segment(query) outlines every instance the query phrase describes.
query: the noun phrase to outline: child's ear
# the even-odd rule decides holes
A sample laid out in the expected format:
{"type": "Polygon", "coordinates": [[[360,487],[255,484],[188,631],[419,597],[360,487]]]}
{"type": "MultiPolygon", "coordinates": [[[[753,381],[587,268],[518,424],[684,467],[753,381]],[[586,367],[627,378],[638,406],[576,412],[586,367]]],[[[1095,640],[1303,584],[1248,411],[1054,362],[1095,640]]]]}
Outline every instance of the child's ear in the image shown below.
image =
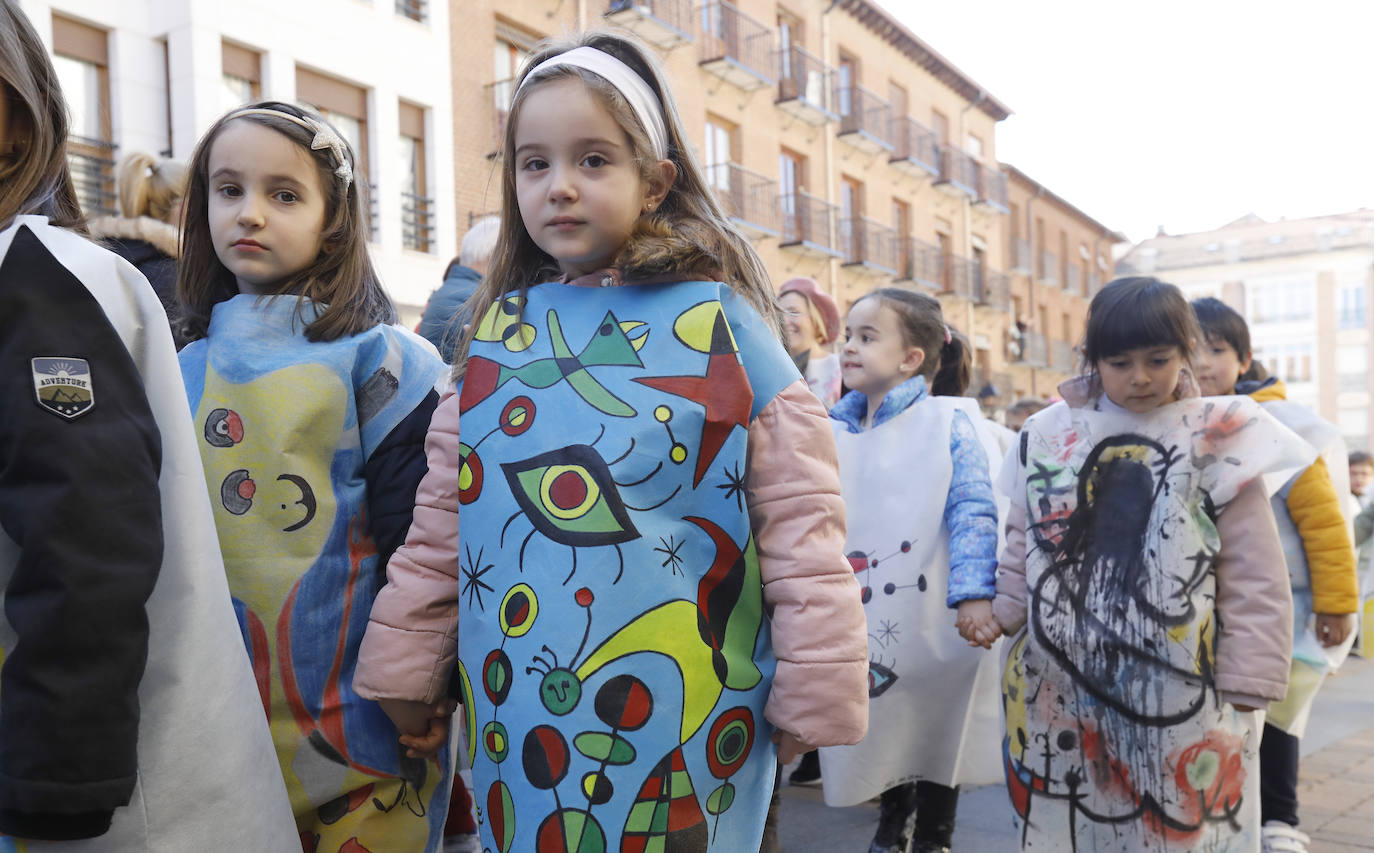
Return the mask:
{"type": "Polygon", "coordinates": [[[919,347],[909,347],[906,355],[901,363],[900,367],[902,372],[914,375],[920,371],[925,359],[925,352],[919,347]]]}
{"type": "Polygon", "coordinates": [[[643,212],[648,213],[656,209],[664,200],[674,184],[678,173],[675,163],[667,159],[658,161],[652,169],[652,173],[646,184],[643,212]]]}

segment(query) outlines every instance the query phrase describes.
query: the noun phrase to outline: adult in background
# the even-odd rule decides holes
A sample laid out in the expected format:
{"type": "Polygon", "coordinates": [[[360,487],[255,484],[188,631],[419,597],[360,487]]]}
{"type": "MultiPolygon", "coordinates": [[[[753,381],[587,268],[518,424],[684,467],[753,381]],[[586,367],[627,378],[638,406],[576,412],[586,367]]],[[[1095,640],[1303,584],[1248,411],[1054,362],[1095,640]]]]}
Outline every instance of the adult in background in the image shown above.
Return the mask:
{"type": "Polygon", "coordinates": [[[179,248],[181,204],[184,193],[186,173],[184,163],[135,150],[122,158],[116,171],[116,186],[120,216],[99,216],[89,222],[90,234],[112,251],[130,262],[149,280],[163,305],[170,323],[176,348],[180,350],[187,342],[180,331],[175,293],[176,267],[179,248]]]}
{"type": "Polygon", "coordinates": [[[1038,398],[1022,398],[1007,409],[1006,416],[1006,426],[1014,432],[1019,433],[1028,417],[1048,407],[1048,402],[1038,398]]]}
{"type": "Polygon", "coordinates": [[[805,378],[810,389],[828,410],[837,402],[841,394],[840,357],[829,349],[839,336],[840,318],[836,302],[810,278],[800,277],[787,280],[779,290],[779,302],[783,310],[788,352],[805,378]]]}
{"type": "Polygon", "coordinates": [[[469,319],[465,304],[472,295],[486,273],[499,233],[500,217],[488,216],[477,221],[463,237],[459,255],[446,269],[443,283],[432,294],[424,310],[416,332],[433,343],[445,361],[452,364],[454,357],[454,350],[469,319]]]}

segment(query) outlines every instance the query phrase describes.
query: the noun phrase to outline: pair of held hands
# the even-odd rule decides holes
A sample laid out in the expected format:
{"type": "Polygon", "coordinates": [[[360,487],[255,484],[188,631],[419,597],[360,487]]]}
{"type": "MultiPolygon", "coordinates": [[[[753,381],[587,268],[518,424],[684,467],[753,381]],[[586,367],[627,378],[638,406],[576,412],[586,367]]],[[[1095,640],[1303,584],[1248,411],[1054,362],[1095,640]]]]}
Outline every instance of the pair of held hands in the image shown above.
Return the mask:
{"type": "MultiPolygon", "coordinates": [[[[449,698],[433,704],[395,699],[380,699],[378,703],[401,733],[400,742],[407,750],[406,755],[411,758],[430,758],[436,755],[447,741],[451,717],[459,703],[449,698]]],[[[774,731],[773,740],[777,746],[778,760],[783,764],[789,764],[800,755],[817,748],[786,732],[774,731]]]]}

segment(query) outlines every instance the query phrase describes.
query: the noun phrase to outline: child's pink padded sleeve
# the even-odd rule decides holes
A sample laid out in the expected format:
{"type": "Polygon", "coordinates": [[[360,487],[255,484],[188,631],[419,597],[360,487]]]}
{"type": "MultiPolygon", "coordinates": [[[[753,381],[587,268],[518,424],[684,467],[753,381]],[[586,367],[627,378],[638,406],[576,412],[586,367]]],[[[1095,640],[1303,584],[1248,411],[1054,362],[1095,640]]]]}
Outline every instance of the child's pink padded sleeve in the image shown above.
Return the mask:
{"type": "Polygon", "coordinates": [[[823,408],[801,379],[784,388],[760,413],[750,427],[747,497],[778,666],[764,715],[775,726],[814,746],[856,744],[866,733],[868,714],[867,628],[857,581],[843,553],[846,532],[833,432],[823,408]]]}
{"type": "Polygon", "coordinates": [[[443,697],[457,656],[459,491],[459,397],[451,391],[439,402],[424,443],[429,470],[418,487],[414,517],[404,544],[395,552],[386,569],[387,581],[374,602],[352,686],[359,695],[369,699],[390,698],[434,703],[443,697]]]}

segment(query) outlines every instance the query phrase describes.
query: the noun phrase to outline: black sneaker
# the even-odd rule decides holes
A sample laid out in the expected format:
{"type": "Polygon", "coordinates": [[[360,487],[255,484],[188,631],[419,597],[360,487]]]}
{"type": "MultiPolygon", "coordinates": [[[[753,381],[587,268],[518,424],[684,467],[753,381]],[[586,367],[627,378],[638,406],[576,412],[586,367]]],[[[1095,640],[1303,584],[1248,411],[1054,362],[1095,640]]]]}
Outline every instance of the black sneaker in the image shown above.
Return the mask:
{"type": "Polygon", "coordinates": [[[916,816],[915,801],[915,784],[906,784],[884,791],[880,799],[878,827],[870,846],[869,853],[907,853],[913,833],[916,816]]]}
{"type": "Polygon", "coordinates": [[[803,754],[796,768],[789,774],[788,781],[789,785],[800,786],[813,786],[821,784],[821,769],[819,763],[818,752],[814,750],[803,754]]]}

